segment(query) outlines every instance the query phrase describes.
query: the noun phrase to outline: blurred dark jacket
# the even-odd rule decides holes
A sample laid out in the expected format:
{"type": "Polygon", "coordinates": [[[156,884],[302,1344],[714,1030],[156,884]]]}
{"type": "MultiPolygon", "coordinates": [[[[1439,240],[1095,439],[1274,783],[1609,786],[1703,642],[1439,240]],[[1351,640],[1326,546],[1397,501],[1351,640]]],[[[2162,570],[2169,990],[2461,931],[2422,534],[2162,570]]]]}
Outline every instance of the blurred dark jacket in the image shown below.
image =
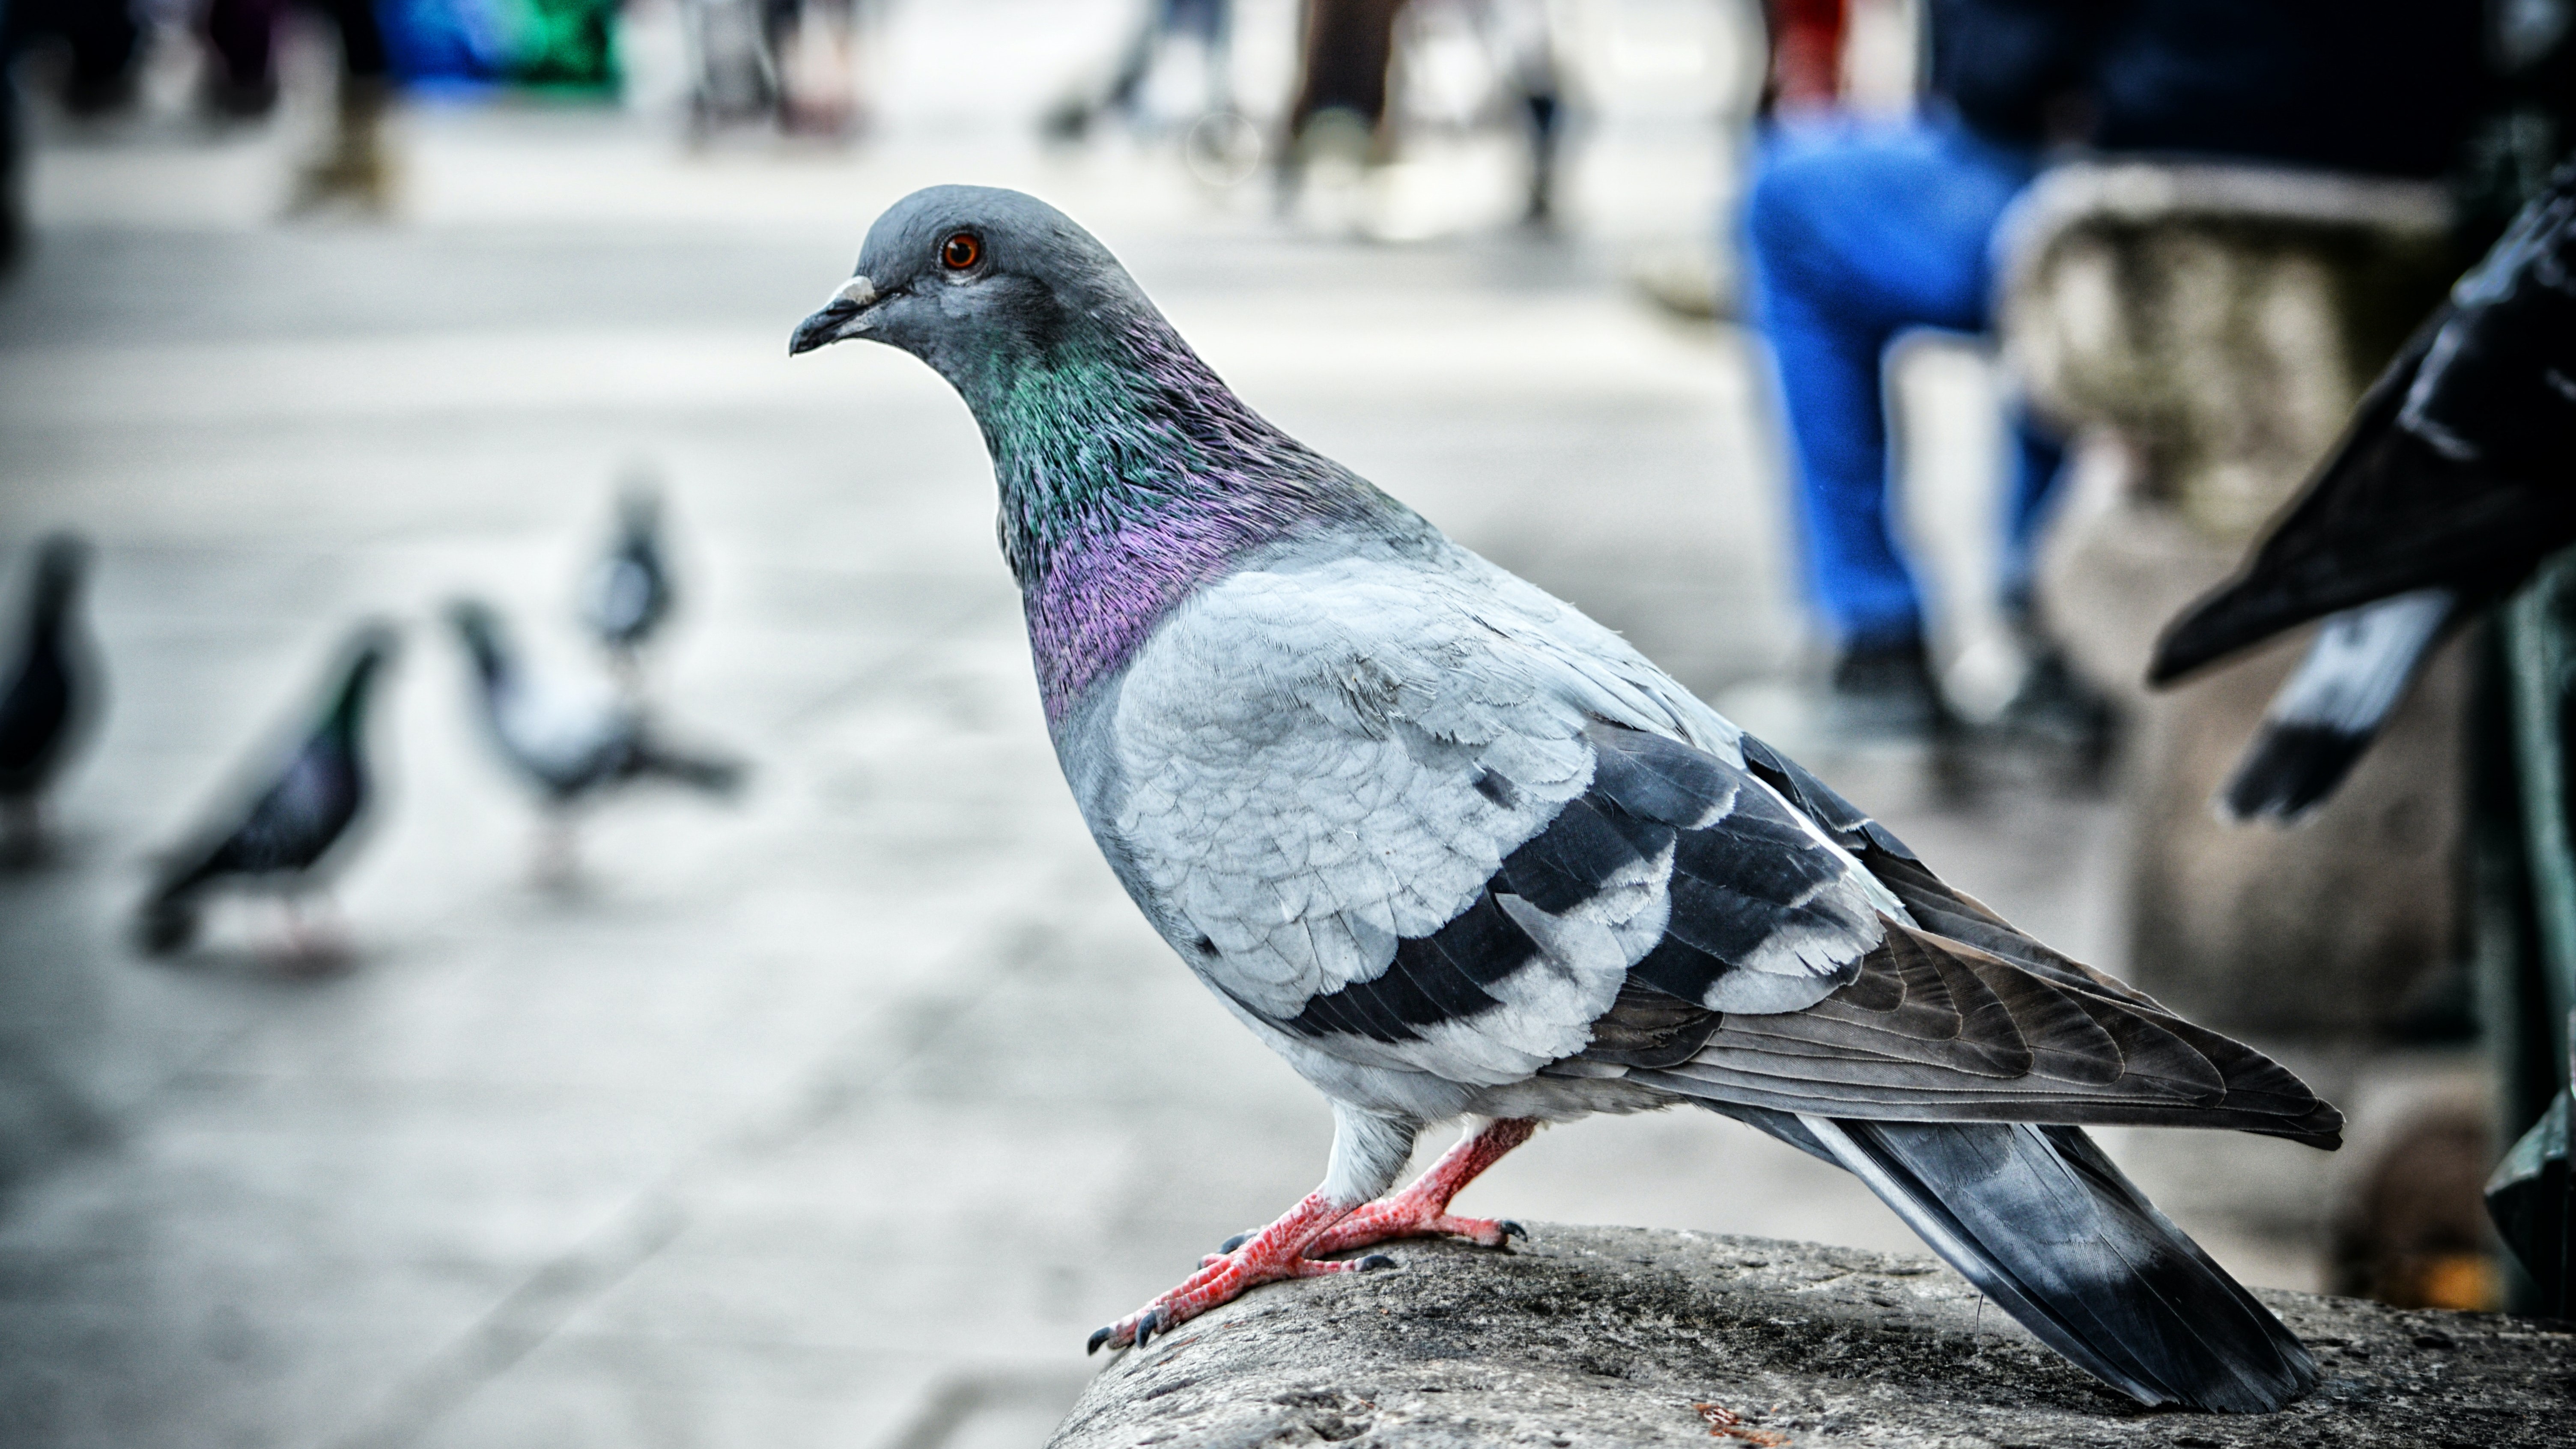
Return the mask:
{"type": "Polygon", "coordinates": [[[2491,82],[2483,46],[2484,5],[2475,0],[1929,0],[1929,94],[1988,139],[2017,146],[2075,139],[2105,151],[2142,151],[2265,160],[2376,174],[2429,177],[2450,169],[2491,82]]]}

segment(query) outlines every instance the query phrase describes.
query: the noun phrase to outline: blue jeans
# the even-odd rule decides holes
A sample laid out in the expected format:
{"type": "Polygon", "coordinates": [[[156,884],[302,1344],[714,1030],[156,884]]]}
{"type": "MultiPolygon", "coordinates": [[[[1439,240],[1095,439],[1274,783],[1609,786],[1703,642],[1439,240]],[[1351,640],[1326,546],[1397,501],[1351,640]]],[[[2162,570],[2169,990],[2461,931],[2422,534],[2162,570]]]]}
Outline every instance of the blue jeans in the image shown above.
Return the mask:
{"type": "MultiPolygon", "coordinates": [[[[1982,141],[1951,122],[1928,120],[1904,123],[1825,122],[1782,127],[1764,136],[1746,208],[1753,302],[1775,356],[1798,473],[1806,584],[1814,604],[1845,646],[1897,642],[1922,632],[1921,597],[1891,532],[1884,357],[1896,337],[1917,327],[1981,333],[1990,326],[1991,240],[1999,217],[2036,172],[2035,154],[1982,141]]],[[[2027,594],[2032,538],[2063,458],[2059,444],[2016,417],[2015,476],[2006,495],[2003,594],[2016,608],[2027,594]]]]}

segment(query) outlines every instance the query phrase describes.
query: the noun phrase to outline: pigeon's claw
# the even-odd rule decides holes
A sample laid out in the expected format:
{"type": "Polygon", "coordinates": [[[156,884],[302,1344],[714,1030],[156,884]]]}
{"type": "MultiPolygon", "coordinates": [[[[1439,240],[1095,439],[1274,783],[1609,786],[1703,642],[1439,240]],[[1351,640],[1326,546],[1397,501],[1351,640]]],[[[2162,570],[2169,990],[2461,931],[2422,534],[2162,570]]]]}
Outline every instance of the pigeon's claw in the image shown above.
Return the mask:
{"type": "Polygon", "coordinates": [[[1316,1192],[1268,1227],[1234,1240],[1226,1251],[1203,1258],[1200,1270],[1129,1317],[1094,1332],[1088,1349],[1141,1347],[1157,1335],[1168,1333],[1180,1324],[1263,1283],[1393,1266],[1393,1259],[1377,1254],[1354,1261],[1317,1261],[1309,1254],[1312,1242],[1345,1215],[1346,1210],[1316,1192]]]}
{"type": "Polygon", "coordinates": [[[1499,1119],[1468,1135],[1412,1184],[1395,1194],[1359,1208],[1325,1230],[1306,1250],[1312,1256],[1324,1256],[1400,1239],[1441,1236],[1461,1237],[1487,1248],[1502,1247],[1510,1237],[1528,1238],[1528,1231],[1514,1220],[1456,1217],[1447,1212],[1450,1200],[1482,1171],[1531,1136],[1536,1124],[1528,1119],[1499,1119]]]}

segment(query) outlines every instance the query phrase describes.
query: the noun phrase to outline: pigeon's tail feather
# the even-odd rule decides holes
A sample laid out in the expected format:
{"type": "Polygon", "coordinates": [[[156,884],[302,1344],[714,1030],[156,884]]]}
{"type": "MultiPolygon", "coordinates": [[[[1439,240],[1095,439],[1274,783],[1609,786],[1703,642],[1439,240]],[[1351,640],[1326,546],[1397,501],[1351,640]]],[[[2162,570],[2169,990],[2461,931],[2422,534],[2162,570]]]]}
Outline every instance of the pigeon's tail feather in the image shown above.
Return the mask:
{"type": "Polygon", "coordinates": [[[2447,624],[2461,613],[2461,598],[2448,589],[2425,588],[2329,617],[2297,669],[2274,698],[2256,738],[2215,802],[2222,816],[2239,822],[2265,818],[2285,826],[2300,823],[2339,786],[2399,704],[2447,624]]]}
{"type": "Polygon", "coordinates": [[[2077,1127],[2007,1124],[1865,1122],[1806,1117],[1799,1120],[1835,1160],[1859,1176],[1943,1257],[2042,1340],[2088,1371],[2147,1405],[2169,1404],[2220,1412],[2270,1412],[2292,1402],[2319,1382],[2314,1360],[2281,1323],[2154,1207],[2077,1127]]]}
{"type": "Polygon", "coordinates": [[[2292,724],[2268,719],[2213,802],[2222,818],[2237,824],[2266,819],[2285,827],[2304,824],[2315,807],[2331,795],[2371,743],[2373,733],[2354,733],[2329,726],[2292,724]]]}
{"type": "Polygon", "coordinates": [[[738,761],[710,755],[693,754],[654,744],[644,744],[636,750],[633,762],[634,773],[638,776],[668,780],[717,796],[729,796],[739,791],[747,774],[746,767],[738,761]]]}

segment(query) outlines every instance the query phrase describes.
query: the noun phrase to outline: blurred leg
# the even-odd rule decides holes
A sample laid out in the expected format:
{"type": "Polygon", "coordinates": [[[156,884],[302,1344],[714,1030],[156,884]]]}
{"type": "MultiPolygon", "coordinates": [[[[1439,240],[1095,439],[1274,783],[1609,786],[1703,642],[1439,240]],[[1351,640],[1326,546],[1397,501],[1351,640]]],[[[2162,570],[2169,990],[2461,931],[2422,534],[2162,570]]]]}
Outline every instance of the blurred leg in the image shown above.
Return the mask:
{"type": "Polygon", "coordinates": [[[333,21],[339,33],[342,65],[335,111],[335,126],[327,149],[304,167],[289,209],[298,212],[342,200],[371,211],[381,211],[390,203],[391,179],[382,140],[382,125],[392,99],[389,56],[373,0],[313,0],[316,6],[333,21]]]}
{"type": "Polygon", "coordinates": [[[332,20],[339,33],[342,56],[342,75],[344,79],[381,80],[389,74],[388,52],[373,0],[314,0],[315,5],[332,20]]]}
{"type": "Polygon", "coordinates": [[[1104,96],[1101,109],[1125,116],[1133,114],[1146,81],[1151,75],[1157,50],[1170,24],[1168,0],[1152,0],[1121,58],[1120,64],[1104,96]]]}
{"type": "Polygon", "coordinates": [[[133,101],[141,30],[129,0],[67,0],[60,6],[59,29],[70,52],[71,66],[63,94],[64,108],[74,114],[89,114],[118,108],[133,101]]]}
{"type": "MultiPolygon", "coordinates": [[[[1833,297],[1803,287],[1777,284],[1778,269],[1764,266],[1757,276],[1758,301],[1776,361],[1798,472],[1798,504],[1808,596],[1843,643],[1886,640],[1920,633],[1920,608],[1915,586],[1891,534],[1888,504],[1886,429],[1879,367],[1890,333],[1874,319],[1837,306],[1833,297]]],[[[1756,236],[1762,235],[1763,213],[1756,209],[1756,236]]]]}
{"type": "Polygon", "coordinates": [[[2029,156],[1984,145],[1953,130],[1923,125],[1868,127],[1837,125],[1781,128],[1770,136],[1748,201],[1747,224],[1754,299],[1776,358],[1799,480],[1811,599],[1845,644],[1878,645],[1920,634],[1920,600],[1889,525],[1889,462],[1882,363],[1887,344],[1909,327],[1981,331],[1987,322],[1990,239],[1996,220],[2032,172],[2029,156]]]}
{"type": "Polygon", "coordinates": [[[283,0],[209,0],[203,18],[203,32],[213,60],[205,88],[208,102],[221,112],[237,115],[262,114],[273,105],[277,94],[272,52],[283,0]]]}
{"type": "Polygon", "coordinates": [[[1292,141],[1314,115],[1329,109],[1348,109],[1374,129],[1386,110],[1388,70],[1392,59],[1395,20],[1404,0],[1308,0],[1300,81],[1287,128],[1292,141]]]}

